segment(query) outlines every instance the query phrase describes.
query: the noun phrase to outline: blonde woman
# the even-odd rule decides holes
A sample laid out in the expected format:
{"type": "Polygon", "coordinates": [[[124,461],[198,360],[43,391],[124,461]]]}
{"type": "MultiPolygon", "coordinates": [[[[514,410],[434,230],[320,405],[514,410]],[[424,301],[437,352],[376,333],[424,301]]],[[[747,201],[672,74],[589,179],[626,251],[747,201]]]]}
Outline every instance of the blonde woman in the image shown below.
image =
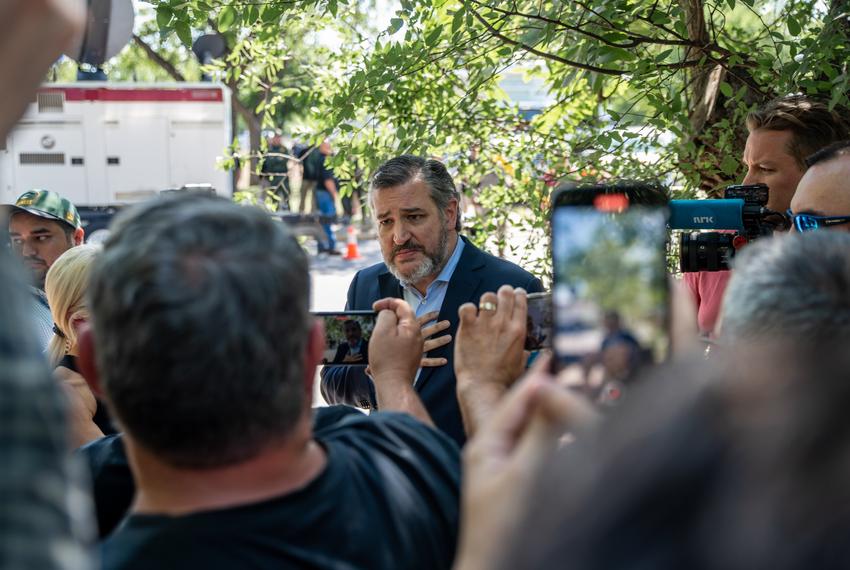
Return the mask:
{"type": "Polygon", "coordinates": [[[81,245],[68,250],[56,260],[47,273],[45,281],[45,292],[54,323],[54,334],[48,346],[48,356],[58,378],[62,380],[72,404],[71,420],[74,444],[81,445],[104,434],[114,432],[103,404],[97,401],[77,369],[77,337],[80,325],[89,319],[85,296],[92,264],[100,251],[100,247],[93,245],[81,245]]]}

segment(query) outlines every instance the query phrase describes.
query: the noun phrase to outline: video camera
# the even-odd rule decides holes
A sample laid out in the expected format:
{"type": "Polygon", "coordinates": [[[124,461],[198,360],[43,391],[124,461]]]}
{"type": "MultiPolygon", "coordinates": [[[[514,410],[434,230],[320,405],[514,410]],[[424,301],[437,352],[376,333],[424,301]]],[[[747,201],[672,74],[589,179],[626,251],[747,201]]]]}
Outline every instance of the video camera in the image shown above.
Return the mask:
{"type": "Polygon", "coordinates": [[[729,269],[729,261],[739,249],[759,237],[772,235],[773,231],[786,229],[790,226],[785,214],[766,209],[769,193],[768,187],[763,184],[750,185],[734,185],[726,187],[723,199],[699,200],[671,200],[669,228],[676,230],[734,230],[730,232],[695,232],[683,233],[680,237],[679,264],[681,272],[716,271],[729,269]]]}

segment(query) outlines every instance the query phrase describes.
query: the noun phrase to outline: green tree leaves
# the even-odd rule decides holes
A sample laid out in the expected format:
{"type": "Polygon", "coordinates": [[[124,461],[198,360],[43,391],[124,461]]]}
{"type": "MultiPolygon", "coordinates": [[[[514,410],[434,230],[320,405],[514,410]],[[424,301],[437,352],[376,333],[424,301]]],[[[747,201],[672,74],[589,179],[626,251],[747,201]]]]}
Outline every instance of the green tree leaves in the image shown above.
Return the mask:
{"type": "Polygon", "coordinates": [[[795,37],[801,34],[802,28],[799,22],[793,17],[789,16],[786,21],[787,28],[790,35],[795,37]]]}
{"type": "Polygon", "coordinates": [[[847,104],[849,39],[832,2],[797,0],[780,5],[768,0],[691,0],[675,2],[612,0],[557,2],[482,0],[400,0],[400,9],[378,31],[374,16],[359,9],[364,3],[329,0],[247,3],[236,0],[158,0],[155,21],[164,35],[175,33],[184,44],[208,27],[210,17],[234,49],[222,64],[238,87],[239,94],[272,118],[283,116],[288,108],[300,108],[297,135],[335,135],[339,154],[334,160],[341,172],[368,171],[384,158],[402,150],[443,156],[455,171],[474,207],[467,220],[483,236],[494,236],[514,222],[541,228],[545,225],[545,197],[559,181],[595,177],[659,178],[685,196],[740,180],[745,115],[752,107],[780,94],[801,91],[827,98],[834,105],[847,104]],[[340,39],[333,49],[315,38],[330,30],[340,39]],[[541,82],[548,94],[540,95],[516,77],[541,82]],[[513,100],[499,87],[512,77],[513,100]],[[290,42],[293,35],[306,43],[290,42]]]}
{"type": "Polygon", "coordinates": [[[230,30],[236,22],[237,18],[236,8],[232,6],[225,6],[219,13],[217,23],[218,21],[218,30],[221,32],[226,32],[230,30]]]}

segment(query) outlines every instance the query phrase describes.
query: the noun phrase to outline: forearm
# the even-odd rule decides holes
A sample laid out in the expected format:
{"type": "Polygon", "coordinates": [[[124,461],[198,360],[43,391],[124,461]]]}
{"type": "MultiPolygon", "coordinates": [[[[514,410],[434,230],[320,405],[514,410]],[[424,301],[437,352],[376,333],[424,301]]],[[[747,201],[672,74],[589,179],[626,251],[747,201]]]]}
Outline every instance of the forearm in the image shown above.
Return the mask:
{"type": "Polygon", "coordinates": [[[458,378],[457,396],[467,438],[473,437],[480,425],[491,415],[506,392],[504,387],[493,384],[483,384],[478,380],[465,381],[461,378],[458,378]]]}
{"type": "Polygon", "coordinates": [[[374,377],[374,383],[379,411],[394,411],[407,413],[429,426],[434,426],[431,418],[414,389],[412,383],[407,380],[400,380],[396,378],[382,378],[374,377]]]}

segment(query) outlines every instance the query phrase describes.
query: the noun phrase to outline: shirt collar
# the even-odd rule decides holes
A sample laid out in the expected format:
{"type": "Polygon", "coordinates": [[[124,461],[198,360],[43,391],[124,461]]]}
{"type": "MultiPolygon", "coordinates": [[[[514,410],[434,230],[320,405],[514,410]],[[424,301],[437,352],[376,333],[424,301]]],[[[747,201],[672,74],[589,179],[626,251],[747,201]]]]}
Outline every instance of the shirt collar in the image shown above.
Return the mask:
{"type": "Polygon", "coordinates": [[[464,247],[464,241],[458,236],[455,248],[452,254],[449,258],[445,266],[435,280],[435,282],[449,282],[457,266],[464,247]]]}
{"type": "Polygon", "coordinates": [[[48,302],[47,299],[46,294],[43,290],[38,288],[34,286],[30,286],[31,292],[36,299],[41,303],[46,306],[48,306],[48,302]]]}

